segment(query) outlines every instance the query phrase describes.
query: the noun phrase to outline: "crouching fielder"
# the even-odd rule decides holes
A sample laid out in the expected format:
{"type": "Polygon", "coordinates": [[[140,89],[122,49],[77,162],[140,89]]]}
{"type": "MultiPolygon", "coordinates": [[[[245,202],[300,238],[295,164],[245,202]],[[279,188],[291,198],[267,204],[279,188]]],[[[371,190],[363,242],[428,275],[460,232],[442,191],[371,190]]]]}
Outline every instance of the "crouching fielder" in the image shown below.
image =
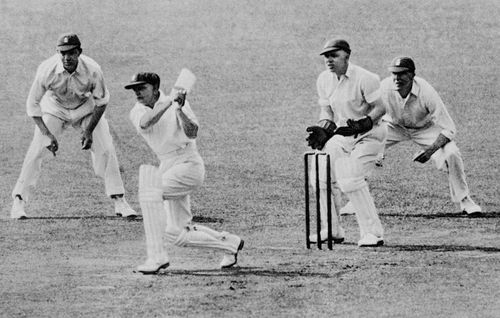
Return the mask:
{"type": "MultiPolygon", "coordinates": [[[[319,96],[320,119],[317,125],[308,127],[307,130],[310,134],[307,139],[311,148],[330,154],[333,165],[331,181],[333,207],[335,211],[332,215],[332,231],[334,242],[341,243],[344,239],[344,231],[340,225],[339,215],[340,205],[340,192],[345,193],[355,210],[360,232],[358,246],[362,247],[383,245],[383,228],[366,180],[374,168],[378,153],[383,147],[387,132],[386,125],[379,120],[385,113],[385,107],[380,97],[380,81],[377,75],[349,62],[351,51],[349,43],[342,39],[334,39],[326,42],[323,49],[320,53],[324,58],[325,65],[327,69],[320,74],[317,81],[317,88],[319,96]]],[[[320,212],[322,221],[320,236],[321,240],[326,240],[328,229],[326,222],[327,217],[326,206],[326,176],[320,176],[321,206],[320,212]]],[[[316,242],[316,235],[311,235],[310,242],[316,242]]]]}
{"type": "Polygon", "coordinates": [[[203,183],[205,172],[204,163],[197,150],[195,139],[197,135],[198,127],[197,120],[186,99],[186,90],[174,88],[170,96],[166,95],[159,89],[160,79],[156,73],[137,73],[124,89],[133,89],[138,101],[130,112],[130,119],[137,130],[156,154],[161,163],[159,167],[148,165],[141,165],[139,173],[139,200],[142,211],[145,231],[147,251],[147,261],[138,267],[138,271],[147,274],[156,274],[160,269],[169,267],[169,258],[162,239],[177,246],[219,249],[225,253],[220,265],[221,268],[228,268],[236,265],[238,252],[243,248],[244,241],[236,235],[225,232],[219,232],[202,225],[192,224],[192,216],[190,208],[190,194],[203,183]]]}

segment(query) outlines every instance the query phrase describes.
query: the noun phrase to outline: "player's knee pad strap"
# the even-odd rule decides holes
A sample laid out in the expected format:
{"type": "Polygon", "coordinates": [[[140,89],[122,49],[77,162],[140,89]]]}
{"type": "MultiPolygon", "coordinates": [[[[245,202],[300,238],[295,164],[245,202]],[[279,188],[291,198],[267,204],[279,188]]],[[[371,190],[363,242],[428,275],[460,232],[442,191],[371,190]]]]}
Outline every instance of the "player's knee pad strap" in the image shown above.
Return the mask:
{"type": "Polygon", "coordinates": [[[361,189],[367,185],[363,173],[363,168],[361,163],[358,159],[352,158],[339,158],[335,163],[335,170],[337,178],[337,181],[341,190],[344,192],[352,192],[361,189]]]}

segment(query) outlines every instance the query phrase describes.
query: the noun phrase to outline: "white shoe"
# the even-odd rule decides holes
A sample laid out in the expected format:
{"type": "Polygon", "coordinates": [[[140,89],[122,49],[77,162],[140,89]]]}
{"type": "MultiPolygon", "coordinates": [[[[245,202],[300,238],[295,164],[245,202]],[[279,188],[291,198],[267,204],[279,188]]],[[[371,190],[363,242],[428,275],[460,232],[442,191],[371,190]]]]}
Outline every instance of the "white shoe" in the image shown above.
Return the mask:
{"type": "Polygon", "coordinates": [[[339,215],[351,215],[355,214],[355,210],[351,202],[349,201],[344,207],[340,209],[339,213],[341,214],[339,215]]]}
{"type": "MultiPolygon", "coordinates": [[[[345,238],[345,232],[344,230],[341,226],[339,232],[340,233],[336,233],[332,232],[332,238],[334,243],[337,244],[344,242],[345,238]]],[[[322,242],[326,242],[328,239],[328,230],[325,228],[320,231],[320,238],[322,242]]],[[[309,237],[310,244],[311,243],[317,243],[317,235],[312,233],[309,237]]]]}
{"type": "Polygon", "coordinates": [[[238,252],[242,250],[244,246],[244,241],[240,237],[236,253],[232,254],[225,254],[220,264],[220,269],[225,269],[230,268],[237,264],[237,260],[238,252]]]}
{"type": "Polygon", "coordinates": [[[10,217],[13,219],[25,219],[28,217],[27,216],[24,209],[25,203],[25,201],[16,196],[14,199],[13,204],[11,210],[10,217]]]}
{"type": "Polygon", "coordinates": [[[165,269],[169,267],[169,260],[165,259],[161,261],[156,261],[151,259],[147,259],[145,263],[138,266],[137,267],[137,271],[143,273],[144,275],[148,275],[157,274],[161,269],[165,269]]]}
{"type": "Polygon", "coordinates": [[[116,198],[114,199],[115,203],[115,213],[117,216],[128,217],[136,217],[137,213],[132,209],[124,198],[125,197],[120,197],[122,198],[116,198]]]}
{"type": "Polygon", "coordinates": [[[481,207],[474,202],[469,196],[466,196],[460,203],[460,208],[461,208],[463,212],[467,213],[469,215],[478,215],[482,213],[481,207]]]}
{"type": "Polygon", "coordinates": [[[385,243],[384,242],[382,237],[378,237],[373,234],[369,233],[366,233],[358,242],[358,246],[361,247],[372,247],[381,246],[385,243]]]}

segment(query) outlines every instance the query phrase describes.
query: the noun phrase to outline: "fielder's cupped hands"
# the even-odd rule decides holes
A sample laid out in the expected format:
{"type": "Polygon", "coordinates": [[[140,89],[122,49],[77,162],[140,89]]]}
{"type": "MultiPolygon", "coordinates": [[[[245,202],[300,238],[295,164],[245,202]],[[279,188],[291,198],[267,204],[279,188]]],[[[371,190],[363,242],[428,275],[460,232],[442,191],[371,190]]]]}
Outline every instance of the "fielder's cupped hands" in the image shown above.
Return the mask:
{"type": "Polygon", "coordinates": [[[46,148],[52,153],[55,158],[56,155],[57,150],[58,152],[58,142],[56,138],[52,135],[49,136],[50,140],[50,143],[46,148]]]}
{"type": "Polygon", "coordinates": [[[436,151],[431,147],[423,151],[414,158],[413,160],[417,162],[424,163],[428,161],[434,153],[436,151]]]}
{"type": "Polygon", "coordinates": [[[82,150],[87,150],[91,148],[93,140],[92,137],[92,133],[89,133],[89,132],[85,130],[82,132],[81,141],[82,150]]]}

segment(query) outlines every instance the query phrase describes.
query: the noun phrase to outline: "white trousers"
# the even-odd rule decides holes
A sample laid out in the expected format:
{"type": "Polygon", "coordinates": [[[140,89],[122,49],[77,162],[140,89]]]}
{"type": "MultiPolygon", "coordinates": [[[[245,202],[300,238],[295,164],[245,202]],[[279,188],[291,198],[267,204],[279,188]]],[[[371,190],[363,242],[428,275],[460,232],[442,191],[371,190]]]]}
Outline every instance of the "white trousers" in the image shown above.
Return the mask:
{"type": "Polygon", "coordinates": [[[330,154],[333,158],[338,159],[341,157],[348,157],[358,159],[362,164],[365,177],[369,177],[374,170],[375,164],[379,157],[379,153],[383,150],[387,134],[387,125],[383,122],[378,122],[371,130],[364,134],[360,135],[355,138],[353,136],[347,137],[335,135],[328,141],[322,151],[330,154]]]}
{"type": "MultiPolygon", "coordinates": [[[[103,115],[93,131],[93,142],[90,150],[94,170],[96,175],[104,179],[106,195],[121,194],[125,193],[115,149],[107,120],[103,115]]],[[[50,143],[50,139],[42,134],[38,127],[39,126],[35,126],[34,136],[26,154],[20,174],[12,193],[13,199],[16,195],[20,194],[25,201],[29,200],[30,194],[37,182],[40,176],[43,155],[49,153],[46,148],[50,143]]],[[[88,124],[91,117],[90,113],[84,115],[78,110],[65,110],[56,115],[45,113],[42,117],[45,125],[57,139],[68,126],[72,126],[79,130],[83,130],[88,124]]]]}
{"type": "Polygon", "coordinates": [[[225,232],[218,232],[205,226],[192,224],[192,215],[190,203],[190,194],[203,184],[205,176],[205,167],[202,159],[196,150],[195,146],[191,145],[183,149],[179,149],[162,158],[159,169],[149,165],[141,165],[139,175],[139,200],[144,214],[152,217],[144,219],[146,237],[148,248],[148,259],[164,259],[166,254],[159,246],[163,246],[163,235],[155,235],[159,232],[155,224],[165,223],[164,236],[168,242],[181,247],[194,247],[219,249],[231,254],[237,253],[241,240],[235,235],[225,232]]]}
{"type": "Polygon", "coordinates": [[[190,194],[195,190],[202,185],[205,177],[205,169],[203,160],[196,150],[188,148],[179,150],[177,155],[171,158],[161,160],[160,169],[164,203],[167,214],[167,227],[166,231],[172,235],[177,235],[192,221],[192,217],[190,201],[190,194]]]}
{"type": "MultiPolygon", "coordinates": [[[[365,234],[370,233],[378,237],[383,237],[383,229],[379,219],[377,211],[370,193],[365,179],[373,172],[379,154],[383,149],[387,131],[385,123],[379,123],[373,127],[370,131],[355,138],[353,136],[347,137],[336,135],[331,138],[326,144],[322,151],[330,155],[332,194],[332,201],[336,210],[340,210],[339,197],[334,197],[339,195],[341,191],[346,194],[349,199],[356,209],[356,215],[360,231],[361,239],[365,234]],[[340,176],[335,172],[340,170],[348,170],[340,176]],[[342,163],[342,167],[337,167],[339,161],[342,163]]],[[[326,190],[327,174],[325,168],[325,157],[322,156],[319,162],[319,182],[322,195],[326,196],[326,190]]],[[[340,224],[339,216],[335,213],[332,213],[332,222],[334,235],[338,232],[340,224]]],[[[314,189],[315,185],[315,165],[313,162],[310,166],[309,178],[310,184],[314,189]]],[[[322,228],[326,227],[325,221],[326,217],[326,206],[323,202],[320,206],[322,217],[322,228]]]]}
{"type": "MultiPolygon", "coordinates": [[[[451,198],[453,202],[459,202],[464,198],[469,195],[469,189],[467,184],[464,170],[464,166],[461,154],[455,142],[451,141],[434,153],[431,158],[437,169],[444,171],[448,174],[449,185],[451,198]]],[[[443,129],[435,125],[425,129],[410,129],[388,123],[388,132],[386,146],[388,148],[402,141],[412,141],[422,148],[430,146],[436,139],[443,129]]]]}

